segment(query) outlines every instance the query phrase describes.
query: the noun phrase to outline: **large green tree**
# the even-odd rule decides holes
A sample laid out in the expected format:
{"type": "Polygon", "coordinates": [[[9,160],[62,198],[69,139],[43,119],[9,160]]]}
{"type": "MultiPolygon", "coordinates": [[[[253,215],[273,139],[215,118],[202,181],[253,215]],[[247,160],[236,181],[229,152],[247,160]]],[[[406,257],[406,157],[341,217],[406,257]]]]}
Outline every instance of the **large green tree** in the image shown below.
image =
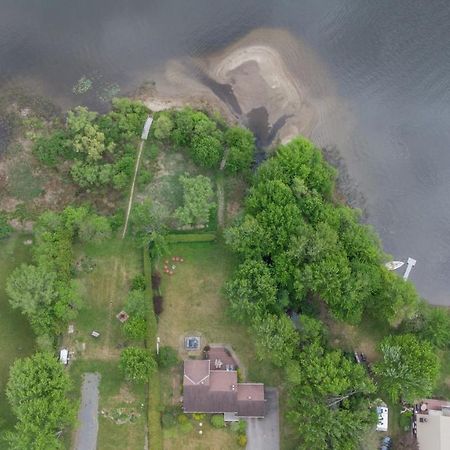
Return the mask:
{"type": "Polygon", "coordinates": [[[174,124],[169,114],[167,113],[160,113],[153,127],[153,132],[156,139],[161,140],[167,140],[171,136],[171,132],[174,126],[174,124]]]}
{"type": "Polygon", "coordinates": [[[272,314],[269,314],[263,317],[256,317],[253,322],[252,329],[254,333],[256,352],[258,359],[271,361],[275,365],[281,367],[285,365],[292,357],[295,350],[298,339],[297,333],[293,324],[289,317],[284,314],[280,316],[272,314]]]}
{"type": "Polygon", "coordinates": [[[404,334],[402,335],[392,335],[384,338],[380,345],[380,351],[382,355],[382,359],[374,365],[374,372],[377,376],[380,389],[387,394],[392,401],[397,401],[402,399],[410,403],[421,398],[427,397],[431,394],[439,373],[439,361],[435,351],[429,342],[417,339],[413,334],[404,334]]]}
{"type": "Polygon", "coordinates": [[[239,127],[231,127],[225,131],[224,138],[225,144],[228,149],[225,168],[227,172],[232,173],[244,172],[249,170],[253,161],[255,149],[255,139],[253,133],[247,129],[239,127]]]}
{"type": "Polygon", "coordinates": [[[19,309],[27,316],[34,326],[35,331],[41,330],[45,332],[51,327],[52,317],[52,307],[58,299],[59,293],[56,273],[47,271],[45,267],[23,264],[15,269],[7,280],[6,289],[11,307],[19,309]]]}
{"type": "Polygon", "coordinates": [[[256,317],[263,317],[267,311],[276,311],[276,283],[269,268],[262,261],[250,260],[245,260],[238,268],[233,275],[232,279],[226,284],[225,292],[230,302],[230,311],[237,320],[244,321],[249,321],[256,317]]]}
{"type": "Polygon", "coordinates": [[[113,151],[114,147],[114,142],[107,142],[104,134],[95,122],[97,115],[97,113],[90,111],[85,107],[78,106],[72,111],[68,111],[67,122],[67,127],[72,137],[72,145],[75,151],[76,152],[84,155],[88,161],[97,161],[102,158],[102,156],[105,150],[113,151]]]}
{"type": "Polygon", "coordinates": [[[179,178],[183,191],[183,206],[179,208],[175,211],[175,217],[184,225],[206,225],[209,221],[211,209],[215,207],[215,203],[213,200],[214,194],[211,182],[209,178],[202,175],[191,177],[184,175],[179,178]]]}
{"type": "Polygon", "coordinates": [[[64,448],[63,442],[59,436],[59,432],[74,421],[74,405],[69,402],[68,394],[71,389],[71,382],[63,367],[51,353],[37,353],[31,357],[17,360],[10,369],[10,375],[6,389],[6,395],[17,420],[14,430],[6,435],[10,450],[58,450],[64,448]]]}
{"type": "Polygon", "coordinates": [[[339,449],[344,450],[357,448],[368,430],[376,424],[376,417],[373,408],[370,408],[370,395],[375,391],[375,387],[363,366],[346,357],[341,351],[328,349],[325,344],[322,326],[316,321],[305,316],[300,321],[301,350],[295,352],[293,359],[286,366],[286,375],[288,386],[288,408],[287,417],[298,436],[299,448],[325,450],[339,449]]]}

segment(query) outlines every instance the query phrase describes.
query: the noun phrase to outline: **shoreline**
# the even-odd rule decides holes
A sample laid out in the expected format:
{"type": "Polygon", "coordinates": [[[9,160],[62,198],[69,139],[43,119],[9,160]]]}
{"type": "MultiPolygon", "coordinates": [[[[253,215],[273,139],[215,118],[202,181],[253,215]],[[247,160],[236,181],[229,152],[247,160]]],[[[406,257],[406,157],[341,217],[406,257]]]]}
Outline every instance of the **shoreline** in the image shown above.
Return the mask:
{"type": "Polygon", "coordinates": [[[274,129],[273,144],[285,143],[300,134],[312,138],[325,116],[332,116],[342,109],[342,102],[337,97],[333,84],[326,74],[326,69],[313,52],[287,31],[267,28],[261,28],[253,31],[228,47],[207,56],[169,61],[155,77],[156,85],[155,92],[138,97],[153,111],[188,106],[218,111],[228,120],[249,126],[249,117],[254,111],[262,108],[267,111],[267,127],[269,132],[275,124],[282,124],[278,129],[274,129]],[[241,114],[237,113],[230,101],[219,95],[205,82],[205,78],[229,91],[233,101],[237,101],[241,114]]]}

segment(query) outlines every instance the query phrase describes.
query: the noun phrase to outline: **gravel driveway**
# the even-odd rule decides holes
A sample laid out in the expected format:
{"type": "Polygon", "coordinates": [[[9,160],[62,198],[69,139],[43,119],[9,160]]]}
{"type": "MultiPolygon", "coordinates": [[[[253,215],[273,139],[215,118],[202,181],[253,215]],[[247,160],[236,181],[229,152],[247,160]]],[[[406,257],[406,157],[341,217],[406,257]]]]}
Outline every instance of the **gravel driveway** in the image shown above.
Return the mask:
{"type": "Polygon", "coordinates": [[[78,417],[79,426],[77,431],[74,449],[77,450],[96,450],[98,427],[98,414],[99,392],[98,388],[100,380],[100,374],[96,373],[85,373],[81,390],[82,396],[78,417]]]}
{"type": "Polygon", "coordinates": [[[279,450],[280,446],[279,441],[279,415],[278,392],[275,388],[265,388],[266,404],[266,416],[262,419],[247,419],[247,436],[248,440],[246,450],[279,450]]]}

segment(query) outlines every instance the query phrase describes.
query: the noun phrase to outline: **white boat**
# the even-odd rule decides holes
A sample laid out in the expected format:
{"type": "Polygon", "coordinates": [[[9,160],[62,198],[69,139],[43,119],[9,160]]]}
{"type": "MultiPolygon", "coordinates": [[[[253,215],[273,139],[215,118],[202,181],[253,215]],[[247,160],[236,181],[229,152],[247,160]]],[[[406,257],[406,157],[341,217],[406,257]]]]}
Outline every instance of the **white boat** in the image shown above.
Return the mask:
{"type": "Polygon", "coordinates": [[[404,262],[402,261],[389,261],[391,262],[387,262],[385,265],[386,268],[391,271],[395,270],[403,266],[404,264],[404,262]]]}

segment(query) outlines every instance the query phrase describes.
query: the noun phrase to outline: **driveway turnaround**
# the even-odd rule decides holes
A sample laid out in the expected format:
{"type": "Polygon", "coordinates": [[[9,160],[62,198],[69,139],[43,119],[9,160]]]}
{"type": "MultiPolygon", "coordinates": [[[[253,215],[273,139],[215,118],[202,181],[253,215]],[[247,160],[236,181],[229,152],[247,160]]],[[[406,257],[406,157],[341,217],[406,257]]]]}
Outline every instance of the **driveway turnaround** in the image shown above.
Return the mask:
{"type": "Polygon", "coordinates": [[[247,450],[279,450],[280,446],[279,429],[279,414],[278,391],[273,388],[266,388],[265,392],[266,400],[266,411],[264,419],[255,419],[253,418],[247,419],[247,450]]]}
{"type": "Polygon", "coordinates": [[[81,390],[82,392],[82,396],[80,408],[78,415],[79,426],[76,435],[75,446],[75,450],[96,450],[98,429],[98,414],[99,392],[98,388],[100,380],[100,374],[96,373],[85,373],[81,390]]]}

